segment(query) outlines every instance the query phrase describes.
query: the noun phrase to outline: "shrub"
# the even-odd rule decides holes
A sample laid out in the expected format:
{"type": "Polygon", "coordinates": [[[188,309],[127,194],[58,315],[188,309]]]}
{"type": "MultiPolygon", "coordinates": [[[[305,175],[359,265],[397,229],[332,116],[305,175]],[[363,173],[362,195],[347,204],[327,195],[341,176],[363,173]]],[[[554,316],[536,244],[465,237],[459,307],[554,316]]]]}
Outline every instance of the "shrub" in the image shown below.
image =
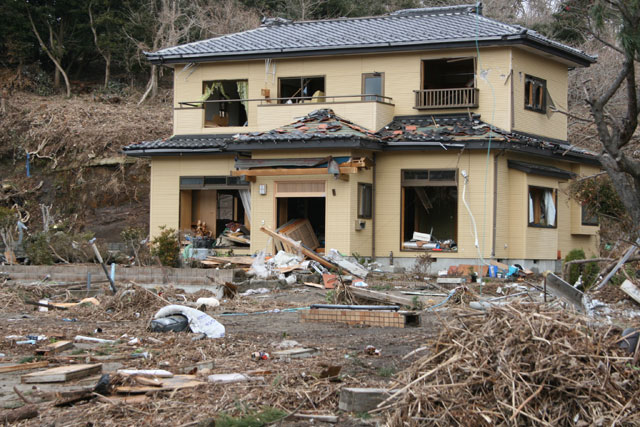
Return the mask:
{"type": "MultiPolygon", "coordinates": [[[[597,280],[600,269],[597,263],[593,262],[592,263],[580,264],[573,264],[569,266],[569,276],[568,280],[570,284],[574,284],[578,279],[578,278],[582,273],[582,278],[583,286],[585,289],[589,287],[597,280]]],[[[582,249],[572,249],[567,255],[564,261],[567,262],[575,260],[581,260],[586,259],[586,255],[582,249]]]]}
{"type": "Polygon", "coordinates": [[[93,252],[87,248],[86,242],[92,238],[93,234],[89,232],[81,233],[75,233],[58,230],[54,228],[46,232],[42,231],[31,235],[25,239],[24,247],[31,264],[40,265],[51,265],[57,262],[82,263],[91,262],[93,259],[93,252]]]}
{"type": "Polygon", "coordinates": [[[166,226],[160,226],[160,234],[153,238],[152,245],[151,254],[158,257],[162,265],[174,267],[177,267],[179,263],[179,258],[180,248],[177,231],[171,228],[166,228],[166,226]]]}

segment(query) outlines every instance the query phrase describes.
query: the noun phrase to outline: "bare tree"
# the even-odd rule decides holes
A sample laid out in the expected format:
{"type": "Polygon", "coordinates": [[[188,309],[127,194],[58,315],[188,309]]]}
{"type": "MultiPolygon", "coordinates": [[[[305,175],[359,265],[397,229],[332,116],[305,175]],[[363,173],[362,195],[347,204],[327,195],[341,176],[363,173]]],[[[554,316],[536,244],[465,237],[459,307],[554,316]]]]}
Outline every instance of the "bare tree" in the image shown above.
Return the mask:
{"type": "MultiPolygon", "coordinates": [[[[586,93],[586,101],[595,125],[601,148],[599,158],[603,167],[609,175],[615,188],[624,204],[636,227],[635,234],[640,223],[640,160],[634,158],[632,144],[638,125],[638,115],[640,111],[639,87],[636,78],[636,65],[639,58],[640,46],[640,35],[637,30],[640,26],[640,4],[634,0],[604,0],[596,2],[595,14],[597,18],[594,22],[601,27],[606,23],[617,29],[616,33],[617,39],[609,40],[599,37],[607,47],[618,54],[621,63],[614,77],[610,76],[604,87],[599,88],[589,82],[585,85],[586,93]],[[617,114],[611,114],[610,103],[617,96],[623,95],[626,102],[624,108],[617,114]]],[[[591,33],[595,34],[598,32],[592,29],[591,33]]]]}
{"type": "MultiPolygon", "coordinates": [[[[27,11],[30,24],[40,46],[47,55],[52,61],[56,67],[56,71],[54,79],[54,84],[57,88],[59,85],[59,76],[62,75],[64,79],[66,88],[66,94],[67,98],[71,98],[71,86],[66,72],[61,64],[62,58],[64,54],[64,48],[58,33],[57,37],[48,19],[46,23],[49,35],[49,47],[45,44],[36,26],[31,13],[30,6],[27,6],[27,11]]],[[[62,28],[63,22],[59,25],[62,28]]],[[[58,30],[62,34],[62,29],[58,30]]]]}
{"type": "Polygon", "coordinates": [[[98,33],[97,32],[95,23],[92,12],[92,3],[90,2],[88,6],[88,11],[91,33],[92,31],[95,46],[98,53],[102,56],[105,61],[105,65],[104,88],[106,89],[108,85],[110,78],[110,73],[112,53],[111,50],[101,47],[101,43],[99,43],[98,33]]]}

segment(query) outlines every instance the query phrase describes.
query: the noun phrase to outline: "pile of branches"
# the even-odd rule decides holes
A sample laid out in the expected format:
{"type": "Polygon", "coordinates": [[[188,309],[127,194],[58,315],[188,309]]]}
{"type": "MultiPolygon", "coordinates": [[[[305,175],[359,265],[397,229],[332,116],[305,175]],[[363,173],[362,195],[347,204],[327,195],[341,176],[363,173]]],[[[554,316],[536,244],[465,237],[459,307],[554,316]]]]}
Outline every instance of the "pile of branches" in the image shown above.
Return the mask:
{"type": "Polygon", "coordinates": [[[539,425],[637,425],[640,421],[640,413],[635,409],[640,402],[640,380],[633,355],[619,348],[620,332],[611,327],[599,327],[576,315],[539,306],[513,305],[492,308],[486,315],[471,315],[444,322],[440,336],[429,344],[430,353],[399,374],[395,392],[379,406],[387,415],[387,425],[396,426],[431,424],[440,425],[498,425],[502,424],[539,425]]]}

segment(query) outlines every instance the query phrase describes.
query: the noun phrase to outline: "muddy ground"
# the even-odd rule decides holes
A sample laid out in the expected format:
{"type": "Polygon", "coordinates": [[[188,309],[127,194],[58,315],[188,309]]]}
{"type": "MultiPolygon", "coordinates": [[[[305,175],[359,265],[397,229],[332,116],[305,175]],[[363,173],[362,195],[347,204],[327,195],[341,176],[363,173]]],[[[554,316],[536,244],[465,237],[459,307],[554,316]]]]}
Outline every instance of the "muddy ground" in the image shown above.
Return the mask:
{"type": "MultiPolygon", "coordinates": [[[[25,425],[169,425],[176,426],[220,417],[222,413],[241,418],[266,408],[275,408],[284,414],[291,412],[339,415],[341,425],[373,425],[380,419],[368,414],[343,414],[338,409],[339,390],[343,387],[389,387],[395,373],[407,367],[415,357],[402,358],[422,345],[437,333],[440,313],[421,313],[421,326],[402,329],[320,323],[300,323],[298,311],[278,311],[327,302],[324,290],[302,287],[285,290],[275,290],[267,294],[223,299],[221,306],[207,312],[226,327],[225,338],[193,341],[194,333],[151,333],[146,328],[156,310],[166,304],[159,298],[172,302],[194,301],[199,296],[208,296],[207,290],[188,295],[172,288],[160,289],[160,297],[140,288],[134,288],[135,293],[98,296],[100,306],[84,305],[64,311],[42,312],[22,301],[44,296],[30,293],[33,288],[8,283],[3,288],[2,304],[5,308],[0,315],[0,352],[4,354],[0,366],[48,359],[50,367],[78,363],[103,363],[103,373],[112,373],[121,368],[165,369],[174,373],[193,373],[204,383],[195,388],[146,394],[143,402],[123,402],[117,392],[103,400],[94,399],[64,407],[52,406],[59,393],[92,388],[98,382],[100,374],[67,383],[33,385],[20,383],[21,376],[36,370],[0,374],[0,406],[14,408],[26,404],[14,390],[14,385],[28,401],[39,402],[39,417],[21,422],[25,425]],[[120,340],[118,345],[75,343],[73,348],[53,356],[34,357],[35,349],[54,340],[73,339],[77,335],[120,340]],[[264,379],[256,382],[218,385],[205,382],[207,375],[222,373],[245,373],[257,370],[264,379]],[[316,352],[309,358],[280,360],[273,356],[284,341],[296,341],[299,347],[316,348],[316,352]],[[11,335],[46,335],[47,339],[36,345],[17,345],[11,335]],[[315,378],[327,366],[342,366],[338,378],[315,378]],[[272,355],[269,360],[252,360],[251,353],[264,350],[272,355]],[[367,355],[363,350],[370,345],[380,350],[380,356],[367,355]],[[201,362],[206,362],[198,372],[189,368],[201,362]],[[143,352],[151,353],[149,359],[134,357],[143,352]],[[139,338],[140,344],[128,345],[131,338],[139,338]]],[[[307,425],[309,420],[284,420],[283,425],[307,425]]],[[[65,300],[65,293],[48,290],[59,295],[52,300],[65,300]]]]}
{"type": "MultiPolygon", "coordinates": [[[[89,399],[57,407],[74,391],[92,391],[100,378],[99,374],[66,383],[44,384],[22,384],[22,375],[47,369],[41,368],[0,374],[0,404],[4,409],[0,414],[29,403],[38,406],[38,417],[20,422],[24,425],[74,426],[79,425],[167,425],[176,426],[219,425],[263,425],[267,420],[282,425],[310,425],[310,419],[281,418],[291,413],[338,416],[338,425],[377,425],[385,421],[385,413],[344,413],[337,408],[342,387],[398,388],[397,374],[427,354],[425,350],[409,355],[413,351],[434,343],[442,329],[442,320],[450,321],[479,314],[468,308],[468,303],[476,298],[519,294],[519,300],[541,300],[541,277],[516,284],[503,281],[488,283],[480,290],[476,285],[467,287],[437,309],[429,309],[442,301],[444,289],[429,285],[436,280],[416,281],[399,276],[368,280],[374,289],[400,295],[402,290],[422,290],[430,295],[417,297],[422,304],[420,327],[386,328],[324,323],[300,323],[299,312],[311,304],[327,302],[327,291],[300,285],[263,294],[222,298],[220,306],[206,311],[226,327],[225,338],[193,340],[194,333],[153,333],[148,330],[149,321],[158,309],[170,303],[191,304],[199,297],[213,296],[205,289],[192,294],[170,287],[160,287],[150,290],[120,282],[117,295],[106,293],[96,296],[101,305],[84,304],[64,311],[54,310],[43,312],[25,302],[47,297],[52,301],[78,300],[61,288],[50,285],[6,282],[0,288],[0,366],[48,360],[50,367],[87,363],[102,363],[102,373],[109,373],[113,388],[128,382],[115,371],[124,368],[164,369],[176,374],[192,374],[201,383],[194,387],[165,391],[155,389],[131,398],[115,389],[91,395],[89,399]],[[59,354],[44,356],[35,356],[37,349],[51,342],[67,339],[73,341],[77,335],[116,340],[115,344],[75,342],[73,347],[59,354]],[[209,374],[245,373],[258,378],[253,381],[230,384],[214,384],[206,380],[209,374]],[[309,358],[278,359],[274,353],[287,345],[317,349],[309,358]],[[15,343],[27,335],[43,335],[48,337],[35,345],[15,343]],[[338,376],[323,378],[321,373],[328,366],[341,366],[338,376]],[[252,352],[269,352],[269,360],[253,360],[252,352]],[[366,354],[367,345],[380,350],[380,356],[366,354]]],[[[324,425],[319,420],[313,420],[313,425],[324,425]]]]}

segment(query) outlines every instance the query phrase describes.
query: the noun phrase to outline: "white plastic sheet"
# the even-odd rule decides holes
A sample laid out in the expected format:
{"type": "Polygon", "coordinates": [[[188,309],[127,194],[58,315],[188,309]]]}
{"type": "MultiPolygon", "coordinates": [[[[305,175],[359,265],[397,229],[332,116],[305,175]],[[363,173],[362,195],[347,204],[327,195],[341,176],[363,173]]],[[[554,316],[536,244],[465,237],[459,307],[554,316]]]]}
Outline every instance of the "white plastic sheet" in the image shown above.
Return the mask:
{"type": "Polygon", "coordinates": [[[180,314],[188,318],[190,330],[195,333],[204,333],[209,338],[221,338],[225,336],[225,327],[207,314],[193,308],[179,305],[170,305],[162,308],[154,315],[154,319],[161,318],[176,314],[180,314]]]}

